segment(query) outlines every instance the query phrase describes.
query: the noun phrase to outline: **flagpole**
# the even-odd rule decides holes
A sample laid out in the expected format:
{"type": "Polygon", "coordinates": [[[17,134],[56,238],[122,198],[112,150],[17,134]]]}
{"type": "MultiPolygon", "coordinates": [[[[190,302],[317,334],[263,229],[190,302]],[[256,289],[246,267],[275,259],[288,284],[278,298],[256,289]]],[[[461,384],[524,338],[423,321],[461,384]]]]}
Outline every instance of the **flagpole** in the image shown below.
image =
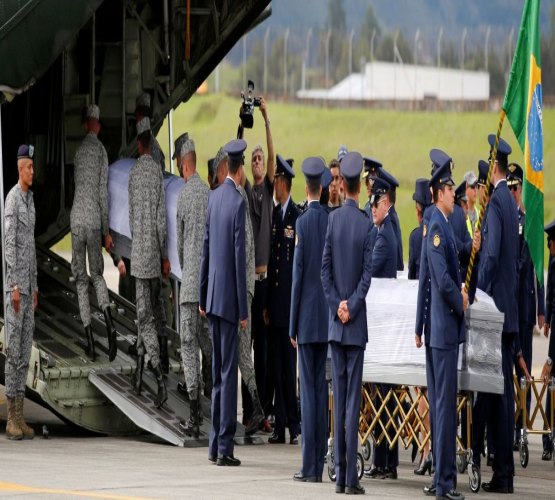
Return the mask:
{"type": "MultiPolygon", "coordinates": [[[[488,174],[485,189],[486,196],[485,197],[485,202],[481,204],[481,208],[478,220],[474,231],[480,231],[486,207],[490,200],[489,192],[494,162],[497,156],[497,151],[502,128],[506,114],[504,109],[501,109],[499,118],[499,122],[495,140],[489,162],[488,174]]],[[[472,247],[469,264],[467,270],[464,287],[464,289],[468,292],[474,264],[476,251],[473,245],[472,247]]]]}

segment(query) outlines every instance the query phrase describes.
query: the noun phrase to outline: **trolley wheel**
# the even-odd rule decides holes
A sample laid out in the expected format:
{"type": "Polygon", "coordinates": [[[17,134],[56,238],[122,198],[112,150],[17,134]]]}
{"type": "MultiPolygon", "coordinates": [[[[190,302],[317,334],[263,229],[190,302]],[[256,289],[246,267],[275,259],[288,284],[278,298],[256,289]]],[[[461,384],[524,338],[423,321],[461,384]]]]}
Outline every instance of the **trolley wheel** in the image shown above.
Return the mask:
{"type": "Polygon", "coordinates": [[[371,452],[371,447],[370,440],[367,440],[363,446],[362,447],[362,454],[364,461],[366,461],[370,460],[371,452]]]}
{"type": "Polygon", "coordinates": [[[357,453],[357,475],[359,480],[362,479],[364,470],[364,459],[362,454],[361,453],[357,453]]]}
{"type": "Polygon", "coordinates": [[[466,455],[460,454],[459,454],[456,459],[457,465],[457,469],[460,474],[463,474],[467,469],[467,465],[466,455]]]}
{"type": "Polygon", "coordinates": [[[523,468],[526,468],[528,464],[529,459],[529,455],[528,444],[526,443],[520,443],[519,446],[520,463],[523,468]]]}
{"type": "Polygon", "coordinates": [[[332,451],[328,456],[328,474],[330,481],[335,482],[336,480],[336,474],[335,465],[334,454],[332,451]]]}
{"type": "Polygon", "coordinates": [[[477,493],[480,489],[481,483],[481,473],[479,467],[473,464],[469,464],[468,466],[469,484],[470,488],[473,493],[477,493]]]}

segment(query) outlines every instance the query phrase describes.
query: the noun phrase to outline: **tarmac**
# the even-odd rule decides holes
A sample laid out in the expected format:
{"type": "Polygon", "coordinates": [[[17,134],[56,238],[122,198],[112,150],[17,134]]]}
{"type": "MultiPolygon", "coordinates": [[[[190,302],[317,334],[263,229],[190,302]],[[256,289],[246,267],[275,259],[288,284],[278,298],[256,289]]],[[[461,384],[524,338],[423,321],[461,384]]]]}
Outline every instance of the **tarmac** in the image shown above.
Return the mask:
{"type": "MultiPolygon", "coordinates": [[[[62,422],[47,410],[29,401],[25,403],[26,418],[38,434],[33,441],[10,441],[5,438],[5,401],[4,388],[0,385],[0,499],[38,498],[173,499],[193,498],[197,499],[304,498],[336,498],[334,484],[328,478],[326,464],[322,483],[299,483],[292,480],[292,475],[301,468],[301,445],[269,445],[262,434],[265,444],[252,446],[236,446],[235,455],[243,461],[240,467],[218,467],[207,461],[207,448],[181,448],[168,445],[147,434],[129,437],[101,436],[90,434],[62,422]],[[48,438],[43,437],[41,431],[46,426],[48,438]]],[[[529,435],[530,460],[526,470],[519,465],[519,453],[515,451],[515,493],[512,498],[555,499],[555,468],[553,462],[541,462],[541,436],[529,435]]],[[[421,489],[430,482],[430,478],[413,475],[413,469],[418,465],[410,463],[410,450],[401,449],[397,480],[361,479],[367,498],[425,498],[421,489]]],[[[533,375],[539,376],[547,351],[547,339],[536,335],[534,339],[534,358],[533,375]]],[[[467,474],[458,474],[458,489],[469,498],[504,498],[504,495],[489,494],[481,491],[476,495],[470,491],[467,474]]],[[[482,465],[482,480],[489,480],[492,471],[482,465]]],[[[114,269],[110,261],[106,261],[106,270],[114,269]]]]}

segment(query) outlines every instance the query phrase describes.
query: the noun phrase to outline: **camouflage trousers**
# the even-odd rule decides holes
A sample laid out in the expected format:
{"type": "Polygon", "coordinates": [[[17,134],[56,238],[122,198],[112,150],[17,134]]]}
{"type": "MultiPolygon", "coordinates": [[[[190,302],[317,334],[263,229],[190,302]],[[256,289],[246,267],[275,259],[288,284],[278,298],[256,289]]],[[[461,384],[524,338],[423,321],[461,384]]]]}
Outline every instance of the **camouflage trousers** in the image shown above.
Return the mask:
{"type": "MultiPolygon", "coordinates": [[[[203,359],[203,366],[211,367],[212,361],[212,341],[207,326],[207,321],[200,316],[199,309],[199,302],[193,303],[184,303],[180,304],[180,327],[181,355],[184,372],[185,380],[190,399],[198,399],[200,384],[200,363],[199,348],[202,353],[203,359]]],[[[203,375],[205,386],[212,387],[211,375],[211,371],[207,370],[203,375]]]]}
{"type": "MultiPolygon", "coordinates": [[[[239,339],[238,345],[239,355],[238,363],[242,379],[248,389],[251,396],[254,396],[254,393],[257,389],[252,353],[251,328],[251,317],[249,316],[247,327],[244,331],[239,327],[238,331],[239,339]]],[[[251,305],[253,297],[249,292],[247,295],[247,303],[251,305]]]]}
{"type": "Polygon", "coordinates": [[[164,334],[165,318],[165,313],[160,293],[161,283],[160,277],[144,279],[135,277],[136,291],[136,303],[138,326],[138,332],[137,349],[139,354],[146,354],[153,368],[154,368],[160,363],[160,350],[158,338],[159,334],[164,334]]]}
{"type": "Polygon", "coordinates": [[[11,292],[6,295],[6,319],[8,338],[6,354],[5,377],[5,390],[7,398],[17,398],[25,395],[25,388],[32,346],[34,327],[33,295],[25,295],[21,294],[20,307],[18,314],[15,313],[11,298],[11,292]]]}
{"type": "Polygon", "coordinates": [[[72,273],[75,278],[81,319],[85,327],[89,326],[91,322],[91,318],[89,298],[89,279],[87,275],[86,264],[86,254],[88,256],[90,276],[96,293],[98,305],[102,311],[109,306],[109,298],[107,286],[103,277],[104,267],[104,263],[102,253],[102,236],[100,230],[83,227],[72,228],[72,260],[71,265],[72,273]]]}

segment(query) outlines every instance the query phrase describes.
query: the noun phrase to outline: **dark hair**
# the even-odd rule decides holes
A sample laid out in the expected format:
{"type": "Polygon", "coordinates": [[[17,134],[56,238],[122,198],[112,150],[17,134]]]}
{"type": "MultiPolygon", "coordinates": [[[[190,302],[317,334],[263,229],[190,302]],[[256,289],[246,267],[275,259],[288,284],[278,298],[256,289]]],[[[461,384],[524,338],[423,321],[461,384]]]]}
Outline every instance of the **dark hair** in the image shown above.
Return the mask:
{"type": "Polygon", "coordinates": [[[141,145],[144,150],[150,149],[151,145],[151,141],[152,135],[150,130],[147,130],[142,133],[138,135],[137,139],[138,141],[141,145]]]}
{"type": "Polygon", "coordinates": [[[395,204],[396,200],[396,190],[390,189],[388,191],[388,196],[389,200],[392,205],[395,204]]]}
{"type": "Polygon", "coordinates": [[[321,185],[320,180],[321,179],[306,179],[306,184],[309,195],[313,196],[317,196],[321,185]]]}
{"type": "Polygon", "coordinates": [[[322,190],[320,198],[320,204],[323,205],[327,205],[329,201],[329,188],[322,189],[322,190]]]}
{"type": "Polygon", "coordinates": [[[439,198],[439,194],[438,194],[440,190],[444,192],[446,184],[443,184],[442,185],[438,187],[434,186],[433,189],[432,197],[433,199],[433,203],[437,203],[439,198]]]}
{"type": "Polygon", "coordinates": [[[243,164],[244,160],[241,158],[234,158],[228,157],[228,169],[231,174],[236,174],[239,169],[243,164]]]}
{"type": "Polygon", "coordinates": [[[346,192],[350,195],[356,195],[359,189],[360,185],[360,178],[358,177],[356,178],[344,178],[345,180],[346,192]]]}
{"type": "Polygon", "coordinates": [[[329,169],[331,170],[333,168],[339,168],[340,170],[340,162],[336,159],[332,159],[329,164],[329,169]]]}

